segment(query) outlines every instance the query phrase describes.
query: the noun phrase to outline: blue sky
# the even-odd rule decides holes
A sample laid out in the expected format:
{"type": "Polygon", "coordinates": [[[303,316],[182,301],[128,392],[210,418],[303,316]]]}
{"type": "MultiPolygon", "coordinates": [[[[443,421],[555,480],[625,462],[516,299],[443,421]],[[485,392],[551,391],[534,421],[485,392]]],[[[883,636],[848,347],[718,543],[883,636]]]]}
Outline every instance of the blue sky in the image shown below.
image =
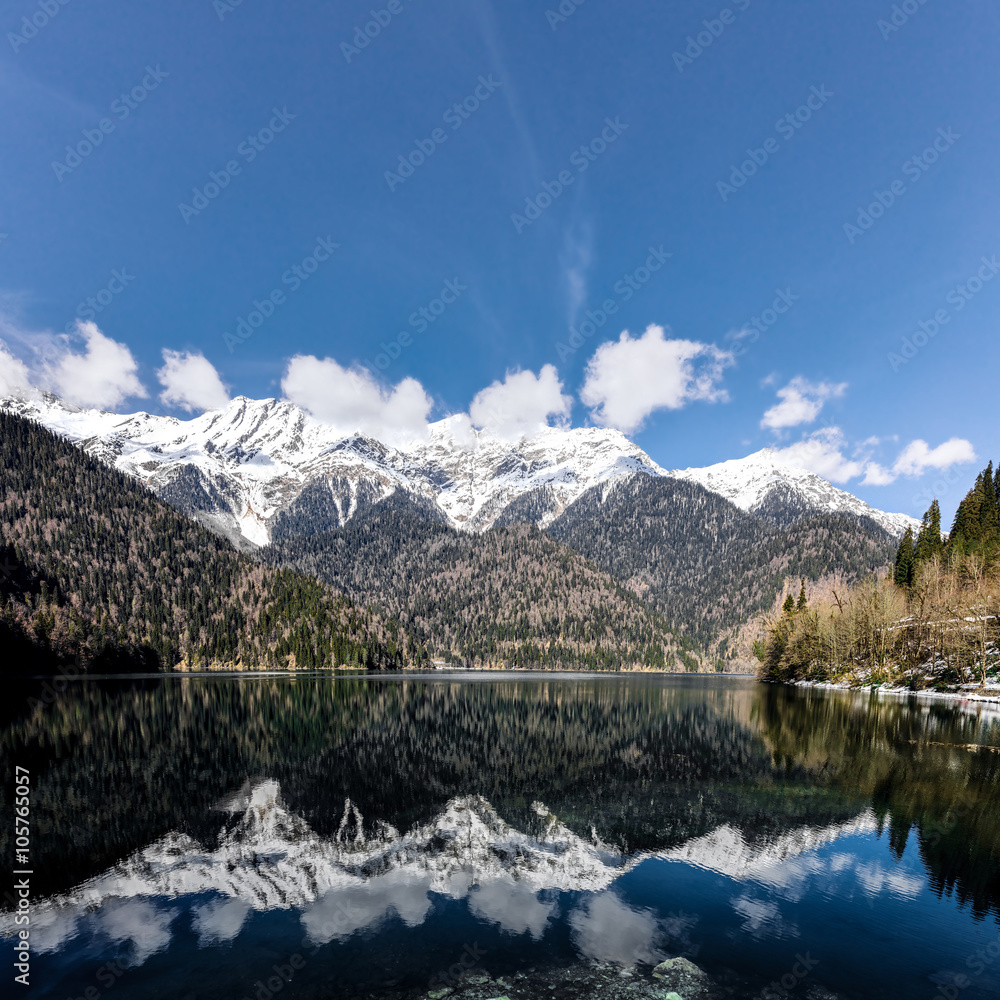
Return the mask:
{"type": "Polygon", "coordinates": [[[978,468],[1000,454],[995,402],[1000,251],[996,77],[1000,14],[988,4],[817,2],[580,3],[407,0],[266,5],[255,0],[182,0],[158,6],[84,0],[1,0],[0,331],[6,382],[29,381],[108,408],[184,413],[232,395],[287,395],[333,422],[396,432],[454,412],[511,435],[540,420],[620,425],[666,468],[709,464],[773,445],[880,507],[920,515],[934,492],[952,511],[978,468]],[[269,316],[241,328],[258,303],[269,316]]]}

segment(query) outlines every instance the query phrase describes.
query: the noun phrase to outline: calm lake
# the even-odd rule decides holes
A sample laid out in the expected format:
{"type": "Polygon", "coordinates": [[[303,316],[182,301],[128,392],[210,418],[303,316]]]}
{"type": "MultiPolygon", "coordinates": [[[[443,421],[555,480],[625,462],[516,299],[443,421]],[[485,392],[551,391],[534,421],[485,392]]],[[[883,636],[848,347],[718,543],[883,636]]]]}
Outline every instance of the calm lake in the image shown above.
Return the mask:
{"type": "Polygon", "coordinates": [[[12,806],[14,765],[31,772],[31,990],[11,983],[11,897],[0,919],[5,949],[3,995],[59,998],[416,998],[456,987],[483,997],[670,996],[650,974],[662,960],[684,955],[713,978],[696,996],[979,1000],[1000,995],[1000,716],[983,707],[759,685],[749,680],[693,677],[498,674],[389,677],[198,677],[74,682],[45,702],[40,683],[10,684],[0,720],[4,774],[3,858],[14,868],[12,806]]]}

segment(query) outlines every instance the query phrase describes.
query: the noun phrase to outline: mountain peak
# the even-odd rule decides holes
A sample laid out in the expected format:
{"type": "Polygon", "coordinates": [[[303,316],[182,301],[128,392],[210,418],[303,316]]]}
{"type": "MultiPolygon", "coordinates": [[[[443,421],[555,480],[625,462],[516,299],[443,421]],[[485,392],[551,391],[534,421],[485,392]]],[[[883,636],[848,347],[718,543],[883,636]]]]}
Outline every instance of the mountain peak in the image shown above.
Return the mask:
{"type": "Polygon", "coordinates": [[[427,438],[396,448],[360,431],[347,435],[315,419],[296,404],[277,398],[234,397],[223,410],[210,410],[188,419],[144,413],[122,414],[77,408],[50,394],[39,394],[30,400],[4,399],[0,405],[36,420],[108,463],[136,477],[186,511],[237,541],[267,544],[275,514],[308,501],[314,530],[321,530],[316,509],[335,527],[400,489],[435,504],[454,527],[483,532],[499,520],[531,520],[543,528],[590,489],[642,475],[692,480],[750,512],[766,514],[777,506],[787,513],[837,512],[869,517],[897,535],[917,521],[902,514],[885,514],[806,470],[788,467],[771,448],[702,468],[667,471],[615,428],[542,426],[514,442],[474,427],[466,414],[451,415],[430,425],[427,438]]]}

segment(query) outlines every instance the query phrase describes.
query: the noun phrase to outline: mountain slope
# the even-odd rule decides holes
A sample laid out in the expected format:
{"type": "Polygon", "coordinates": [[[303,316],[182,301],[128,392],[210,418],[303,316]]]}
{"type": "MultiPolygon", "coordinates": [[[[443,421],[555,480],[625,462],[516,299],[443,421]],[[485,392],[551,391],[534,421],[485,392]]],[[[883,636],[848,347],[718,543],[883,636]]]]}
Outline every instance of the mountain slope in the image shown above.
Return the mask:
{"type": "Polygon", "coordinates": [[[846,514],[868,518],[897,537],[902,535],[908,527],[919,528],[919,520],[904,514],[888,513],[877,510],[858,498],[834,486],[814,473],[781,463],[773,449],[765,449],[741,459],[727,461],[706,467],[672,471],[666,474],[672,477],[698,483],[707,489],[729,500],[742,510],[756,514],[780,526],[789,525],[800,519],[817,514],[846,514]]]}
{"type": "Polygon", "coordinates": [[[434,509],[429,501],[415,502],[399,493],[339,530],[278,540],[259,554],[268,562],[318,576],[363,604],[373,604],[400,621],[407,631],[443,658],[466,665],[501,665],[601,669],[636,666],[664,669],[677,668],[679,652],[692,665],[697,661],[683,651],[661,617],[604,572],[532,525],[514,524],[480,534],[459,531],[432,518],[434,509]]]}
{"type": "Polygon", "coordinates": [[[0,411],[0,645],[4,647],[6,669],[32,672],[75,660],[82,669],[145,669],[223,665],[238,667],[331,666],[346,663],[375,667],[401,665],[410,652],[397,642],[396,628],[352,606],[343,596],[316,581],[287,570],[271,570],[235,552],[225,541],[188,520],[125,475],[108,468],[29,420],[0,411]]]}
{"type": "Polygon", "coordinates": [[[704,643],[769,607],[790,578],[815,580],[835,568],[851,580],[889,565],[896,547],[893,536],[869,520],[837,515],[814,516],[780,528],[742,510],[696,483],[668,478],[637,477],[609,488],[590,490],[548,528],[546,532],[594,562],[661,611],[670,623],[704,643]]]}
{"type": "Polygon", "coordinates": [[[620,432],[601,428],[546,428],[513,444],[471,428],[466,417],[451,417],[431,425],[427,438],[397,449],[355,433],[344,437],[287,401],[236,398],[225,408],[185,420],[142,413],[123,415],[76,408],[48,394],[31,399],[3,398],[0,407],[32,418],[77,443],[90,454],[139,479],[162,498],[241,547],[252,548],[278,538],[337,529],[398,491],[430,501],[438,512],[434,517],[473,533],[523,520],[545,527],[591,489],[633,478],[670,476],[700,483],[745,510],[783,526],[817,513],[842,513],[869,517],[898,536],[915,521],[903,514],[884,514],[811,473],[781,465],[769,450],[711,467],[667,472],[620,432]]]}

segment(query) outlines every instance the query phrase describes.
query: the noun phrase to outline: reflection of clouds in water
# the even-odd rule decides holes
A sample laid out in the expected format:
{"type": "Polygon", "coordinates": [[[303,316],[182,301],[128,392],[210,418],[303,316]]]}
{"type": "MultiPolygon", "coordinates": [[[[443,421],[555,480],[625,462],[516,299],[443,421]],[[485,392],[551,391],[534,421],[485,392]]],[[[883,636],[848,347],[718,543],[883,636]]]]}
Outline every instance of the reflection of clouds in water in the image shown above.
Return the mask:
{"type": "Polygon", "coordinates": [[[691,958],[696,956],[700,950],[700,946],[693,941],[691,933],[700,919],[698,915],[681,911],[672,913],[660,918],[659,922],[670,950],[676,954],[691,958]]]}
{"type": "Polygon", "coordinates": [[[754,873],[753,880],[785,900],[799,902],[810,892],[820,888],[825,894],[848,899],[853,898],[857,888],[870,897],[886,892],[901,899],[912,899],[920,893],[925,884],[922,878],[901,870],[891,870],[876,861],[861,862],[857,856],[845,851],[838,851],[826,857],[813,853],[787,860],[780,866],[770,867],[754,873]],[[857,882],[853,883],[844,875],[850,871],[854,872],[857,882]]]}
{"type": "Polygon", "coordinates": [[[60,908],[45,910],[40,908],[31,915],[30,938],[32,950],[40,954],[58,951],[66,943],[79,933],[79,915],[75,908],[60,908]]]}
{"type": "Polygon", "coordinates": [[[593,896],[569,915],[568,921],[573,931],[574,942],[584,956],[600,961],[608,961],[628,965],[639,963],[655,964],[666,956],[655,946],[663,931],[653,911],[633,909],[611,892],[593,896]]]}
{"type": "Polygon", "coordinates": [[[393,911],[410,927],[418,926],[426,917],[432,906],[428,893],[430,886],[430,877],[415,877],[403,872],[396,871],[369,880],[332,888],[302,914],[302,924],[312,942],[320,944],[347,937],[359,930],[376,924],[393,911]]]}
{"type": "Polygon", "coordinates": [[[924,885],[923,879],[898,871],[890,871],[876,863],[867,863],[856,867],[856,874],[863,890],[867,895],[872,896],[887,892],[893,896],[911,899],[919,895],[924,885]]]}
{"type": "Polygon", "coordinates": [[[540,940],[547,924],[557,906],[552,902],[543,902],[530,887],[512,880],[495,879],[482,884],[469,894],[469,910],[480,919],[499,924],[504,931],[518,935],[529,931],[533,940],[540,940]]]}
{"type": "Polygon", "coordinates": [[[785,922],[777,904],[754,899],[746,895],[734,898],[731,903],[734,909],[743,919],[741,930],[758,940],[798,937],[800,933],[796,924],[785,922]]]}
{"type": "Polygon", "coordinates": [[[134,949],[128,960],[128,965],[137,966],[143,964],[149,957],[167,948],[172,938],[170,925],[176,915],[176,910],[158,909],[152,902],[141,900],[114,900],[107,901],[96,915],[97,929],[116,944],[130,942],[134,949]]]}
{"type": "Polygon", "coordinates": [[[218,899],[193,909],[192,914],[192,927],[199,937],[199,947],[206,947],[216,944],[228,943],[237,937],[251,909],[248,903],[239,899],[218,899]]]}

